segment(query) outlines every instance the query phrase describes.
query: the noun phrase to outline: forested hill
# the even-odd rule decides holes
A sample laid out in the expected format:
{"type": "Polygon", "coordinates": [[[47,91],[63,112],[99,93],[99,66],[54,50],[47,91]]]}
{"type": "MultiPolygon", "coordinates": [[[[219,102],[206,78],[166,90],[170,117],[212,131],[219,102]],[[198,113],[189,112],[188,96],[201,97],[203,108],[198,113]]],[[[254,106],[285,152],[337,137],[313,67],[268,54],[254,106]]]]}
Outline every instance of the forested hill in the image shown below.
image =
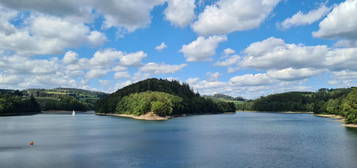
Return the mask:
{"type": "Polygon", "coordinates": [[[34,89],[18,90],[0,89],[0,115],[18,115],[38,113],[42,111],[58,110],[62,110],[73,111],[71,110],[81,111],[94,110],[95,105],[99,99],[104,97],[108,94],[99,92],[80,89],[68,88],[56,88],[54,89],[34,89]]]}
{"type": "Polygon", "coordinates": [[[24,115],[40,113],[40,107],[36,100],[32,97],[27,97],[23,95],[21,91],[15,90],[10,90],[0,89],[0,116],[22,115],[24,115]]]}
{"type": "Polygon", "coordinates": [[[210,99],[203,98],[192,90],[188,84],[162,79],[150,78],[127,86],[100,100],[97,105],[96,112],[101,113],[127,113],[144,114],[150,111],[155,112],[155,108],[158,106],[163,109],[169,109],[169,115],[191,114],[210,113],[219,113],[231,111],[235,111],[234,103],[222,102],[215,102],[210,99]],[[166,99],[169,101],[164,101],[166,99]]]}
{"type": "Polygon", "coordinates": [[[285,111],[313,112],[319,114],[323,113],[340,115],[346,117],[346,123],[357,123],[357,88],[340,88],[338,89],[321,89],[316,92],[291,92],[275,94],[270,95],[261,97],[253,101],[246,102],[244,107],[250,107],[247,109],[242,109],[242,110],[265,111],[270,111],[274,112],[285,111]]]}
{"type": "Polygon", "coordinates": [[[55,110],[64,110],[73,111],[71,110],[81,111],[94,110],[95,105],[99,99],[104,97],[108,94],[105,93],[81,89],[69,88],[55,88],[53,89],[28,89],[21,91],[25,96],[33,96],[39,102],[42,111],[55,110]]]}

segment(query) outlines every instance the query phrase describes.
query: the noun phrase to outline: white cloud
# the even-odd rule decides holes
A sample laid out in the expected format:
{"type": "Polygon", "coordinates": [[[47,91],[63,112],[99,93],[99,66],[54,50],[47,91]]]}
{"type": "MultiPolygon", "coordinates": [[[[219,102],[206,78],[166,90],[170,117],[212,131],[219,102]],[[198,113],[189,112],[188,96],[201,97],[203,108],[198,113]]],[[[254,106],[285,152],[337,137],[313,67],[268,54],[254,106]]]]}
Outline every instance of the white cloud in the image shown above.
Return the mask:
{"type": "Polygon", "coordinates": [[[230,55],[235,53],[235,50],[234,50],[230,48],[226,48],[225,50],[224,48],[224,54],[226,55],[230,55]]]}
{"type": "Polygon", "coordinates": [[[243,75],[232,77],[229,81],[229,82],[231,85],[240,86],[260,86],[272,84],[275,81],[267,75],[265,74],[245,74],[243,75]]]}
{"type": "Polygon", "coordinates": [[[162,43],[154,48],[159,51],[160,51],[168,47],[167,46],[163,41],[162,43]]]}
{"type": "Polygon", "coordinates": [[[192,25],[194,31],[200,34],[207,35],[225,34],[237,31],[249,30],[257,27],[266,19],[273,9],[281,0],[219,0],[218,2],[210,6],[206,6],[203,12],[198,16],[198,20],[192,25]]]}
{"type": "Polygon", "coordinates": [[[219,66],[230,66],[238,64],[239,60],[240,60],[240,56],[238,55],[232,55],[234,56],[229,56],[228,58],[221,60],[217,61],[214,65],[219,66]]]}
{"type": "Polygon", "coordinates": [[[92,69],[88,71],[85,76],[87,79],[91,79],[101,77],[107,74],[109,71],[105,69],[92,69]]]}
{"type": "Polygon", "coordinates": [[[123,66],[117,65],[119,66],[116,66],[111,70],[116,71],[124,71],[128,69],[128,68],[123,66]]]}
{"type": "Polygon", "coordinates": [[[357,0],[347,0],[334,7],[333,9],[327,16],[327,17],[320,22],[319,26],[319,30],[315,32],[313,32],[313,36],[316,37],[324,38],[337,39],[341,39],[357,40],[357,17],[355,17],[355,16],[357,12],[357,0]]]}
{"type": "Polygon", "coordinates": [[[165,18],[169,21],[175,25],[180,26],[178,27],[183,27],[191,23],[195,16],[194,10],[195,8],[195,0],[168,0],[168,6],[165,11],[165,18]]]}
{"type": "Polygon", "coordinates": [[[338,49],[333,49],[326,55],[324,64],[330,69],[335,71],[348,70],[352,70],[357,71],[357,48],[336,48],[338,49]]]}
{"type": "Polygon", "coordinates": [[[7,25],[5,31],[0,30],[0,50],[6,50],[15,52],[20,55],[28,55],[57,54],[62,53],[64,49],[78,47],[84,44],[93,45],[100,45],[104,42],[106,38],[104,34],[95,31],[91,31],[86,25],[69,20],[61,18],[43,15],[37,15],[33,14],[27,18],[23,20],[25,26],[17,28],[11,24],[9,20],[12,17],[8,17],[6,21],[2,19],[3,24],[7,25]]]}
{"type": "Polygon", "coordinates": [[[265,40],[258,42],[253,43],[243,51],[245,55],[240,64],[241,67],[245,67],[261,69],[282,69],[292,67],[292,68],[315,67],[322,67],[326,56],[330,49],[326,46],[306,46],[298,44],[287,44],[281,39],[272,37],[265,40]]]}
{"type": "Polygon", "coordinates": [[[176,72],[180,70],[186,66],[188,65],[184,64],[174,65],[164,64],[160,64],[151,62],[144,65],[145,66],[140,67],[140,71],[146,73],[158,75],[161,74],[171,74],[176,72]]]}
{"type": "Polygon", "coordinates": [[[38,0],[16,1],[0,0],[0,5],[10,8],[18,10],[27,10],[36,11],[41,13],[58,17],[70,18],[77,21],[87,22],[92,21],[94,16],[99,14],[103,16],[104,20],[103,27],[108,28],[112,27],[116,27],[120,29],[124,29],[130,32],[134,31],[139,28],[142,28],[150,24],[151,20],[150,11],[156,6],[162,4],[164,0],[135,0],[130,1],[126,0],[116,0],[98,1],[94,0],[78,1],[66,0],[56,1],[55,3],[51,0],[38,0]]]}
{"type": "Polygon", "coordinates": [[[107,40],[106,36],[102,33],[97,31],[92,31],[89,35],[88,37],[89,43],[95,46],[99,46],[105,43],[107,40]]]}
{"type": "Polygon", "coordinates": [[[131,53],[123,55],[120,58],[120,64],[123,66],[135,66],[140,65],[141,62],[143,58],[147,57],[147,54],[146,53],[142,51],[138,51],[138,52],[131,53]]]}
{"type": "Polygon", "coordinates": [[[218,44],[222,42],[227,40],[226,36],[211,36],[207,38],[203,37],[204,36],[199,36],[197,39],[186,45],[183,45],[180,51],[182,53],[183,53],[187,61],[191,62],[208,60],[212,57],[211,56],[215,55],[218,44]]]}
{"type": "Polygon", "coordinates": [[[211,81],[215,81],[222,75],[218,72],[207,72],[206,74],[210,82],[211,81]]]}
{"type": "Polygon", "coordinates": [[[92,2],[93,7],[97,10],[102,14],[103,14],[105,19],[104,24],[105,28],[115,27],[124,28],[130,32],[134,31],[139,28],[142,28],[150,24],[151,20],[150,12],[154,7],[163,3],[163,0],[134,0],[136,1],[119,0],[115,1],[111,0],[112,1],[106,1],[104,2],[100,1],[96,1],[92,2]]]}
{"type": "Polygon", "coordinates": [[[21,81],[21,78],[19,76],[15,75],[4,75],[0,74],[0,85],[4,85],[15,84],[21,81]]]}
{"type": "Polygon", "coordinates": [[[78,59],[78,54],[75,52],[71,51],[67,51],[64,56],[63,61],[65,64],[71,64],[75,63],[78,59]]]}
{"type": "Polygon", "coordinates": [[[108,86],[110,83],[110,81],[108,80],[99,80],[99,84],[103,86],[108,86]]]}
{"type": "Polygon", "coordinates": [[[116,72],[114,75],[114,77],[115,79],[128,78],[130,77],[129,73],[125,71],[121,72],[116,72]]]}
{"type": "MultiPolygon", "coordinates": [[[[108,49],[100,50],[96,52],[95,52],[94,56],[90,59],[90,64],[94,66],[105,66],[109,65],[116,64],[116,60],[117,61],[123,56],[123,52],[115,50],[116,49],[108,49]]],[[[118,61],[117,64],[119,63],[118,61]]]]}
{"type": "Polygon", "coordinates": [[[319,20],[323,17],[327,15],[330,10],[331,9],[325,6],[326,5],[321,5],[319,8],[315,9],[312,10],[307,13],[304,13],[300,11],[294,15],[292,17],[288,18],[278,25],[282,28],[285,29],[287,29],[293,27],[301,26],[304,25],[308,25],[313,23],[319,20]]]}
{"type": "Polygon", "coordinates": [[[333,77],[328,83],[332,85],[336,85],[340,87],[351,87],[356,85],[357,83],[357,71],[341,70],[343,71],[332,72],[333,77]]]}
{"type": "Polygon", "coordinates": [[[292,81],[305,79],[310,77],[314,76],[323,72],[323,70],[319,70],[308,68],[295,69],[291,68],[285,68],[287,69],[275,70],[271,70],[267,72],[267,75],[272,78],[279,80],[286,81],[292,81]]]}
{"type": "Polygon", "coordinates": [[[0,69],[3,69],[5,72],[13,74],[35,74],[39,75],[44,74],[48,74],[55,73],[58,69],[59,68],[58,61],[56,58],[49,60],[35,60],[29,59],[25,57],[15,56],[1,56],[0,59],[0,69]]]}

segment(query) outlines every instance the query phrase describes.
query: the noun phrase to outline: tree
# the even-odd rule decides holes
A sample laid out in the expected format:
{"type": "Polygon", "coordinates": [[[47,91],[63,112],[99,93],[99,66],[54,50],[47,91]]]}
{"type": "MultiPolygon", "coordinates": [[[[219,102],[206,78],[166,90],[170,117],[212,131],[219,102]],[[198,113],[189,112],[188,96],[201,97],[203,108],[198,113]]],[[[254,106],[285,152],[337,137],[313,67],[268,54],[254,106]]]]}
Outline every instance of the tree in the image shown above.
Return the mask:
{"type": "Polygon", "coordinates": [[[348,123],[357,124],[357,88],[353,88],[353,89],[346,97],[343,101],[342,106],[342,110],[344,113],[346,117],[346,123],[348,123]]]}

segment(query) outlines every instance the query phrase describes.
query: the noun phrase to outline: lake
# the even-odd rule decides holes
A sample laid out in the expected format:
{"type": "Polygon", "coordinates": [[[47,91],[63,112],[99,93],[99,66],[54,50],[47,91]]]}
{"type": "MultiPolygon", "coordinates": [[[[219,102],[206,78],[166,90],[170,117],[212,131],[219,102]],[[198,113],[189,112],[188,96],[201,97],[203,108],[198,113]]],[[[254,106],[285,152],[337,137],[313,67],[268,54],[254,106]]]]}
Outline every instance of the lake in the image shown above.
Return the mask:
{"type": "Polygon", "coordinates": [[[355,168],[357,164],[357,129],[342,127],[340,122],[331,119],[315,117],[309,114],[252,113],[243,112],[234,114],[208,115],[193,116],[177,118],[166,121],[142,121],[130,119],[105,116],[97,116],[93,114],[79,114],[74,117],[63,114],[42,114],[30,116],[0,117],[0,167],[9,168],[38,168],[42,167],[61,168],[83,167],[88,168],[110,167],[131,168],[226,168],[249,167],[255,168],[264,167],[299,168],[303,167],[326,168],[355,168]],[[31,140],[36,142],[32,148],[26,145],[31,140]]]}

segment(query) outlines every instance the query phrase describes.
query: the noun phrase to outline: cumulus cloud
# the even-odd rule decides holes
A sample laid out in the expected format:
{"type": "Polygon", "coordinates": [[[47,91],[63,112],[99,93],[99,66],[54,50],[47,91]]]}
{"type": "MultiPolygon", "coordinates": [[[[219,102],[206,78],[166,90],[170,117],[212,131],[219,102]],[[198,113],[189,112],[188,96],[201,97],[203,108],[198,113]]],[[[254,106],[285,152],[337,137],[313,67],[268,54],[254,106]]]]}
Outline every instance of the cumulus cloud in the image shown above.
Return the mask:
{"type": "Polygon", "coordinates": [[[168,47],[167,46],[163,41],[162,43],[159,43],[161,44],[157,46],[156,45],[155,50],[160,51],[168,47]]]}
{"type": "Polygon", "coordinates": [[[195,8],[195,0],[168,0],[168,6],[165,10],[164,14],[166,19],[175,25],[181,27],[183,27],[191,23],[195,16],[194,10],[195,8]]]}
{"type": "Polygon", "coordinates": [[[336,85],[340,87],[351,87],[356,85],[357,84],[356,79],[357,81],[357,71],[343,70],[341,71],[337,71],[332,73],[333,77],[332,78],[328,83],[332,85],[336,85]]]}
{"type": "Polygon", "coordinates": [[[315,32],[313,32],[313,36],[316,37],[334,39],[340,39],[357,40],[357,17],[353,17],[356,15],[357,11],[357,0],[347,0],[334,7],[332,10],[327,16],[327,17],[320,22],[319,26],[319,30],[315,32]]]}
{"type": "Polygon", "coordinates": [[[4,75],[0,74],[0,85],[6,85],[15,84],[21,81],[21,78],[19,76],[15,75],[4,75]]]}
{"type": "Polygon", "coordinates": [[[234,50],[230,48],[226,48],[225,50],[224,48],[224,54],[226,55],[230,55],[235,53],[235,50],[234,50]]]}
{"type": "Polygon", "coordinates": [[[87,79],[91,79],[101,77],[107,74],[109,71],[105,69],[92,69],[88,71],[85,76],[87,79]]]}
{"type": "Polygon", "coordinates": [[[291,17],[286,19],[281,23],[278,25],[283,29],[288,29],[288,28],[311,24],[319,20],[323,17],[327,15],[330,10],[331,9],[325,6],[326,5],[321,5],[319,8],[315,9],[312,10],[306,13],[304,13],[300,11],[291,17]]]}
{"type": "Polygon", "coordinates": [[[115,61],[119,60],[123,55],[123,52],[115,50],[116,49],[109,48],[111,49],[106,49],[100,50],[96,52],[95,52],[94,56],[90,59],[90,64],[94,66],[104,66],[112,64],[115,64],[115,61]]]}
{"type": "Polygon", "coordinates": [[[229,56],[229,57],[222,60],[222,59],[216,62],[214,65],[219,66],[230,66],[238,64],[239,60],[240,60],[240,56],[238,55],[231,55],[233,56],[229,56]]]}
{"type": "Polygon", "coordinates": [[[120,64],[123,66],[136,66],[140,64],[143,58],[147,57],[147,54],[146,53],[142,51],[138,51],[138,52],[131,53],[123,55],[120,58],[120,64]]]}
{"type": "Polygon", "coordinates": [[[195,32],[205,35],[225,34],[237,31],[247,30],[258,27],[269,15],[274,8],[281,0],[220,0],[212,5],[206,6],[203,12],[198,16],[198,21],[194,22],[192,26],[195,32]]]}
{"type": "Polygon", "coordinates": [[[182,53],[183,53],[187,61],[191,62],[200,61],[205,61],[210,59],[216,53],[216,49],[220,43],[227,40],[226,36],[213,36],[207,37],[199,36],[197,39],[186,45],[183,45],[180,51],[182,53]]]}
{"type": "Polygon", "coordinates": [[[150,62],[139,68],[141,69],[138,69],[142,72],[152,74],[158,75],[161,74],[169,74],[174,73],[180,70],[186,66],[188,65],[186,64],[173,65],[165,64],[160,64],[152,62],[150,62]]]}
{"type": "Polygon", "coordinates": [[[94,66],[106,66],[115,65],[125,66],[136,66],[140,64],[143,58],[147,57],[147,55],[145,52],[141,51],[136,52],[132,53],[126,53],[115,49],[110,48],[97,51],[90,60],[90,64],[94,66]]]}
{"type": "Polygon", "coordinates": [[[287,69],[275,70],[271,70],[267,72],[267,75],[272,78],[284,81],[292,81],[305,79],[310,77],[314,76],[323,72],[323,70],[319,70],[308,68],[295,69],[291,68],[285,68],[287,69]]]}
{"type": "Polygon", "coordinates": [[[22,22],[26,23],[24,27],[16,28],[10,21],[11,17],[7,17],[7,20],[3,20],[5,25],[3,29],[7,29],[3,32],[0,28],[0,49],[15,52],[20,55],[31,55],[54,54],[58,54],[62,52],[66,48],[73,48],[85,44],[96,46],[101,44],[107,40],[104,34],[96,31],[91,31],[86,25],[61,18],[43,15],[33,15],[22,22]]]}
{"type": "Polygon", "coordinates": [[[78,54],[76,52],[72,51],[67,51],[64,56],[63,61],[65,64],[71,64],[75,63],[78,59],[78,54]]]}
{"type": "Polygon", "coordinates": [[[221,75],[219,72],[207,72],[206,74],[208,78],[210,81],[214,81],[218,79],[221,75]]]}
{"type": "Polygon", "coordinates": [[[321,67],[329,50],[328,46],[307,46],[296,44],[287,44],[281,39],[272,37],[265,40],[258,42],[253,43],[247,47],[244,51],[245,56],[240,63],[240,67],[247,67],[261,69],[282,69],[292,67],[292,68],[315,67],[321,67]]]}
{"type": "Polygon", "coordinates": [[[229,83],[233,85],[240,86],[260,86],[272,84],[275,81],[267,75],[265,74],[243,74],[245,75],[241,75],[233,77],[229,80],[229,83]]]}
{"type": "Polygon", "coordinates": [[[52,0],[38,0],[16,1],[0,0],[0,5],[17,10],[30,10],[45,14],[54,16],[59,17],[69,18],[86,22],[90,21],[94,17],[93,15],[99,14],[103,16],[104,20],[103,27],[108,28],[112,27],[116,27],[120,29],[124,29],[130,32],[134,31],[139,28],[142,28],[148,25],[151,21],[150,13],[153,8],[158,5],[162,4],[165,0],[137,0],[133,1],[121,0],[111,0],[103,1],[89,0],[83,1],[61,0],[56,0],[55,2],[52,0]],[[96,13],[92,14],[94,10],[96,13]]]}
{"type": "Polygon", "coordinates": [[[121,71],[123,72],[116,72],[114,75],[114,77],[115,79],[128,78],[130,77],[129,73],[125,71],[121,71]]]}

